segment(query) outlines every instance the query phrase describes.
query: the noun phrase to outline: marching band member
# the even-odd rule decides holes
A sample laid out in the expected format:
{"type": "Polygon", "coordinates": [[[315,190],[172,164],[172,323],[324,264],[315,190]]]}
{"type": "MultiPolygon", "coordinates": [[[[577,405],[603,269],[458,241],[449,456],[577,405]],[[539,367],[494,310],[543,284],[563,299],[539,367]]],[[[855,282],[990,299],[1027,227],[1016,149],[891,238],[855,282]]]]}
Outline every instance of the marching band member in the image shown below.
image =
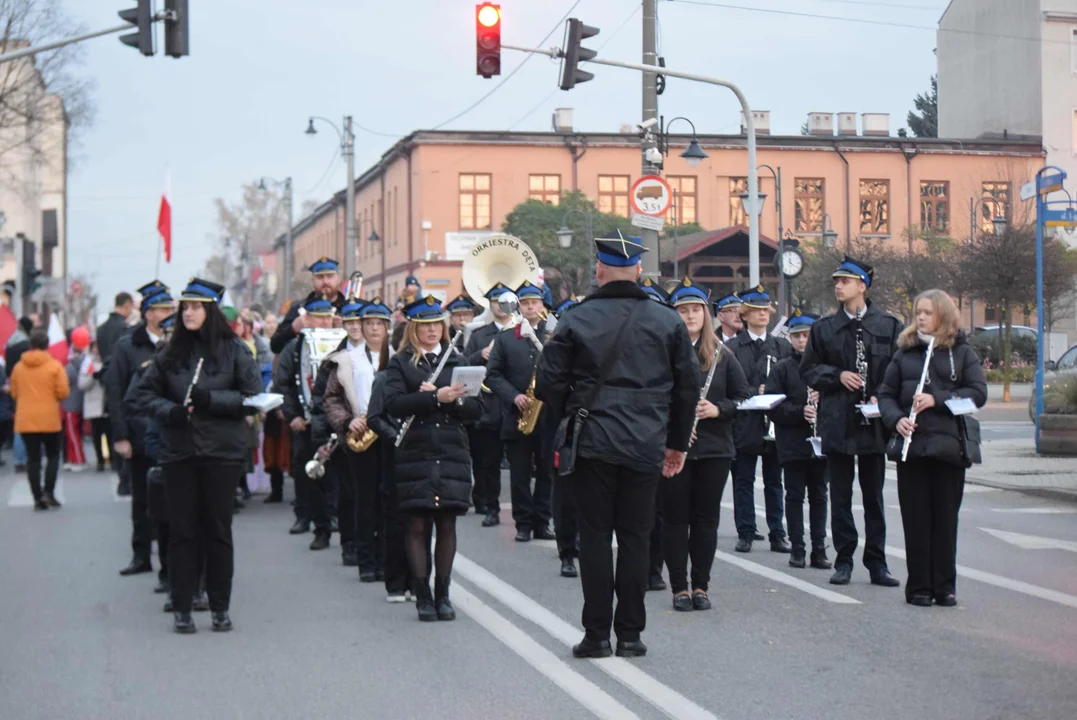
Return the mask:
{"type": "Polygon", "coordinates": [[[737,410],[736,403],[750,396],[751,392],[741,367],[731,352],[719,347],[708,305],[708,292],[687,278],[670,294],[670,301],[684,322],[698,359],[701,386],[706,386],[708,374],[712,377],[705,397],[699,399],[695,414],[698,422],[687,459],[681,472],[660,483],[664,514],[663,547],[673,595],[673,608],[678,611],[707,610],[713,607],[707,593],[716,548],[721,500],[735,453],[733,438],[733,423],[737,410]],[[691,586],[688,574],[689,557],[691,561],[691,586]]]}
{"type": "Polygon", "coordinates": [[[192,633],[196,629],[191,616],[192,602],[198,590],[198,546],[200,537],[205,541],[207,586],[214,632],[233,629],[229,613],[234,561],[231,529],[236,478],[246,458],[244,398],[262,392],[261,375],[252,355],[230,329],[219,308],[224,286],[194,278],[181,294],[181,318],[171,339],[148,367],[136,391],[136,404],[153,412],[161,430],[161,465],[164,471],[171,529],[169,550],[175,632],[192,633]]]}
{"type": "MultiPolygon", "coordinates": [[[[488,362],[485,383],[499,399],[504,409],[501,432],[510,469],[512,513],[516,528],[516,542],[527,542],[532,539],[551,540],[556,538],[549,525],[552,517],[552,436],[556,428],[550,425],[551,415],[545,408],[541,409],[533,431],[528,436],[518,430],[518,419],[531,409],[534,399],[527,394],[535,374],[536,361],[540,354],[535,345],[518,326],[512,326],[495,336],[488,362]],[[533,492],[531,484],[533,467],[535,479],[533,492]]],[[[529,323],[540,343],[545,341],[544,302],[542,288],[526,280],[515,291],[523,321],[529,323]]]]}
{"type": "MultiPolygon", "coordinates": [[[[349,335],[347,347],[329,356],[326,361],[330,366],[324,399],[325,413],[330,426],[341,439],[351,436],[362,438],[369,428],[368,411],[376,373],[387,367],[389,358],[388,328],[392,311],[376,297],[372,302],[347,304],[343,311],[344,326],[349,335]]],[[[363,452],[354,452],[342,441],[348,466],[340,486],[350,485],[355,509],[348,518],[341,516],[341,533],[343,538],[346,522],[350,527],[349,534],[353,536],[361,582],[373,582],[384,579],[384,535],[382,527],[381,490],[381,444],[383,440],[379,438],[363,452]]]]}
{"type": "Polygon", "coordinates": [[[698,367],[686,328],[671,308],[649,300],[650,295],[636,284],[641,272],[640,257],[647,248],[621,236],[595,240],[597,260],[596,277],[599,288],[563,317],[557,332],[545,345],[537,372],[536,397],[548,404],[555,416],[583,422],[579,435],[558,450],[561,463],[568,461],[568,444],[576,445],[572,478],[580,541],[580,573],[584,595],[583,622],[585,638],[572,649],[575,658],[602,658],[612,654],[609,640],[611,628],[617,633],[617,656],[634,657],[647,654],[640,637],[646,623],[645,594],[647,590],[649,543],[660,476],[671,477],[682,471],[699,393],[698,367]],[[616,531],[618,544],[615,574],[611,539],[616,531]],[[619,603],[615,614],[612,603],[615,591],[619,603]]]}
{"type": "Polygon", "coordinates": [[[738,294],[734,293],[716,300],[714,304],[715,315],[718,321],[720,335],[719,340],[728,345],[744,327],[740,311],[742,302],[738,294]]]}
{"type": "Polygon", "coordinates": [[[412,425],[395,453],[395,479],[399,510],[407,514],[406,549],[420,621],[455,620],[455,612],[449,599],[449,587],[453,560],[456,552],[456,517],[466,513],[470,506],[471,466],[464,423],[478,419],[482,412],[482,399],[466,396],[466,386],[450,384],[453,368],[460,363],[456,357],[441,358],[443,354],[456,352],[448,337],[448,326],[444,311],[432,295],[407,305],[408,321],[400,351],[391,358],[386,372],[385,411],[397,418],[414,417],[412,425]],[[431,597],[429,583],[428,535],[432,525],[436,527],[437,538],[434,555],[435,597],[431,597]],[[445,362],[438,376],[431,378],[443,358],[445,362]]]}
{"type": "Polygon", "coordinates": [[[850,582],[858,536],[852,511],[852,490],[854,463],[858,464],[858,478],[863,498],[866,537],[863,559],[874,585],[896,588],[901,583],[888,572],[885,554],[886,531],[883,492],[888,431],[877,418],[870,419],[859,408],[876,402],[876,389],[895,350],[901,326],[898,320],[873,306],[866,296],[874,277],[874,270],[870,265],[846,256],[832,275],[836,298],[841,308],[813,324],[801,364],[801,375],[808,386],[819,392],[818,421],[830,489],[832,534],[836,555],[831,584],[844,585],[850,582]]]}
{"type": "MultiPolygon", "coordinates": [[[[299,386],[300,382],[313,382],[314,378],[300,378],[300,352],[304,337],[296,336],[289,341],[280,355],[274,377],[274,391],[284,396],[283,408],[285,419],[291,428],[292,470],[296,495],[295,514],[296,520],[289,532],[293,534],[306,534],[314,524],[314,537],[310,546],[310,550],[321,550],[329,547],[331,524],[327,494],[327,483],[315,481],[306,475],[305,464],[315,456],[316,448],[312,438],[311,417],[312,408],[306,407],[304,396],[299,386]]],[[[327,329],[333,326],[335,308],[330,302],[320,297],[314,297],[305,303],[304,328],[327,329]]]]}
{"type": "Polygon", "coordinates": [[[312,326],[300,312],[308,303],[321,299],[327,299],[337,312],[346,304],[346,298],[340,291],[340,267],[338,262],[323,256],[310,265],[313,283],[313,290],[303,299],[293,302],[271,338],[270,346],[273,353],[281,354],[289,342],[298,335],[303,328],[312,326]]]}
{"type": "Polygon", "coordinates": [[[669,294],[659,285],[653,282],[651,278],[646,278],[639,283],[640,288],[652,299],[658,302],[665,304],[669,304],[669,294]]]}
{"type": "MultiPolygon", "coordinates": [[[[131,504],[133,557],[128,566],[119,572],[124,576],[153,571],[150,560],[154,526],[147,516],[146,474],[150,466],[139,447],[132,444],[132,435],[124,406],[124,396],[137,369],[154,357],[162,337],[161,322],[174,311],[174,302],[166,286],[155,280],[138,289],[141,296],[140,312],[142,320],[133,330],[115,341],[108,361],[104,381],[111,426],[112,446],[116,453],[125,459],[130,469],[132,485],[131,504]]],[[[168,592],[168,574],[167,565],[169,538],[167,523],[159,523],[156,528],[161,567],[155,592],[164,593],[168,592]]]]}
{"type": "MultiPolygon", "coordinates": [[[[579,555],[579,534],[572,488],[571,475],[561,475],[555,472],[552,465],[553,457],[552,451],[548,456],[553,484],[552,504],[558,552],[561,563],[560,576],[573,579],[578,576],[576,561],[579,555]]],[[[567,312],[580,304],[574,295],[560,303],[553,311],[554,316],[559,322],[567,312]]],[[[556,431],[555,417],[551,417],[551,423],[556,431]]]]}
{"type": "Polygon", "coordinates": [[[797,309],[787,323],[788,337],[793,349],[793,355],[776,363],[766,384],[766,394],[786,394],[785,400],[769,414],[775,425],[777,454],[784,473],[786,518],[792,549],[789,566],[803,569],[806,565],[803,509],[806,491],[808,495],[812,549],[810,563],[813,568],[828,569],[832,567],[826,553],[827,494],[825,459],[816,457],[810,439],[817,414],[818,395],[807,387],[800,375],[799,367],[814,319],[797,309]]]}
{"type": "MultiPolygon", "coordinates": [[[[483,515],[482,527],[492,527],[500,524],[501,464],[504,455],[504,443],[501,437],[502,418],[505,411],[497,397],[491,393],[485,393],[482,416],[475,424],[467,426],[474,477],[472,498],[476,514],[483,515]]],[[[493,320],[472,332],[464,352],[467,365],[487,365],[495,337],[511,323],[511,317],[500,309],[498,299],[510,289],[498,281],[486,294],[493,320]]]]}
{"type": "Polygon", "coordinates": [[[954,416],[945,403],[952,398],[967,398],[980,408],[987,401],[987,388],[980,358],[966,340],[955,303],[944,291],[935,289],[920,294],[915,301],[916,322],[901,333],[898,340],[899,350],[887,368],[877,394],[884,423],[910,444],[906,460],[897,461],[898,489],[907,556],[908,577],[905,587],[906,601],[926,608],[933,603],[950,607],[955,605],[957,525],[967,467],[980,460],[970,446],[979,436],[969,437],[964,416],[954,416]],[[935,341],[931,358],[925,357],[932,337],[935,341]],[[922,390],[917,393],[924,368],[927,374],[922,390]],[[909,414],[916,411],[915,421],[909,414]]]}
{"type": "Polygon", "coordinates": [[[466,325],[474,320],[475,314],[475,305],[466,294],[461,294],[445,305],[445,310],[449,313],[450,323],[450,334],[452,338],[459,332],[464,331],[466,325]]]}
{"type": "MultiPolygon", "coordinates": [[[[770,548],[774,552],[787,553],[791,551],[783,525],[783,504],[781,468],[772,438],[768,438],[768,419],[763,412],[738,413],[734,430],[737,454],[733,464],[734,517],[739,538],[734,550],[744,553],[751,552],[753,541],[763,537],[757,533],[754,489],[757,458],[761,457],[766,517],[769,533],[770,548]]],[[[746,327],[726,344],[734,352],[754,393],[763,394],[765,384],[774,364],[792,355],[792,349],[788,341],[769,334],[767,330],[773,310],[769,296],[763,285],[737,294],[741,303],[739,311],[746,327]]]]}

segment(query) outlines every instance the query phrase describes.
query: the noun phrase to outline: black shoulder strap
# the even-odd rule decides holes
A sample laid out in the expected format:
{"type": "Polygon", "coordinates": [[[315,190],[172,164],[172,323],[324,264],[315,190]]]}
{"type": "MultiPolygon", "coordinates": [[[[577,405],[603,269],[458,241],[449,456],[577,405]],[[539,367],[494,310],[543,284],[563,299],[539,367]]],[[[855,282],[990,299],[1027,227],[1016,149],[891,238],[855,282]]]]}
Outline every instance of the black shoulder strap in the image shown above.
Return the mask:
{"type": "Polygon", "coordinates": [[[620,333],[604,360],[594,385],[578,412],[583,417],[587,416],[591,407],[597,399],[598,395],[606,381],[614,363],[621,353],[625,340],[631,332],[634,322],[647,302],[651,302],[650,298],[637,300],[636,303],[620,333]]]}

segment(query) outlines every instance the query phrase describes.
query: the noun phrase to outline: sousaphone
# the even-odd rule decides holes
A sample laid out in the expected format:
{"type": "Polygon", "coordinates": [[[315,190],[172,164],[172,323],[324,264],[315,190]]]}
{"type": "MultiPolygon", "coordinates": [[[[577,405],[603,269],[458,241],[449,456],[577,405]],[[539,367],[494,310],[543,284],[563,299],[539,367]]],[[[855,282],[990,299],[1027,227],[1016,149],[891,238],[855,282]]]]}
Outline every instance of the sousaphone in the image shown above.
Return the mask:
{"type": "Polygon", "coordinates": [[[470,248],[462,264],[462,279],[465,290],[473,301],[484,308],[484,312],[465,327],[464,346],[473,330],[492,321],[493,317],[489,309],[489,301],[484,295],[499,282],[513,290],[527,280],[538,285],[540,278],[540,269],[537,257],[530,247],[520,239],[503,233],[496,233],[481,239],[470,248]]]}

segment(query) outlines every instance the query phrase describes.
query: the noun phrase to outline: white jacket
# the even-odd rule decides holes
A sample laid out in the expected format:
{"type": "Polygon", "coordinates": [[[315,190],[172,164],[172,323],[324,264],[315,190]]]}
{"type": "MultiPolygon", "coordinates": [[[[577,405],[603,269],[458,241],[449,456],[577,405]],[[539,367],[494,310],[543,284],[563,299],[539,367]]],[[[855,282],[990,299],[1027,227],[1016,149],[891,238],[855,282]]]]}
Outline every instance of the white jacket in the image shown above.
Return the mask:
{"type": "Polygon", "coordinates": [[[101,366],[101,361],[94,359],[92,355],[88,353],[83,359],[78,376],[78,386],[83,392],[83,417],[88,420],[106,416],[105,407],[105,392],[102,383],[93,377],[93,373],[99,371],[101,366]]]}

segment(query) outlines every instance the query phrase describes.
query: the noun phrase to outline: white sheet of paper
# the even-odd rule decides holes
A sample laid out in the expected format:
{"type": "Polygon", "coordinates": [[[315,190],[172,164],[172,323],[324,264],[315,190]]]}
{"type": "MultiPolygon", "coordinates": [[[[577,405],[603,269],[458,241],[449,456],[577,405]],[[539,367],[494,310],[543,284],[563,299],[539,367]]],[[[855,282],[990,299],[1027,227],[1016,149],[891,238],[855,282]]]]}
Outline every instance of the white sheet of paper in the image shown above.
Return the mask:
{"type": "Polygon", "coordinates": [[[857,407],[866,418],[873,419],[881,417],[881,414],[877,403],[869,403],[865,404],[858,404],[857,407]]]}
{"type": "Polygon", "coordinates": [[[764,394],[751,397],[743,401],[737,406],[739,410],[750,411],[767,411],[771,410],[782,402],[786,398],[786,394],[764,394]]]}
{"type": "Polygon", "coordinates": [[[252,407],[263,413],[267,413],[279,407],[283,404],[283,395],[275,393],[262,393],[243,399],[243,405],[247,407],[252,407]]]}
{"type": "Polygon", "coordinates": [[[979,410],[970,398],[952,398],[945,401],[946,406],[954,416],[974,414],[979,410]]]}
{"type": "Polygon", "coordinates": [[[481,391],[481,387],[486,375],[486,366],[458,366],[454,368],[451,380],[451,385],[465,385],[467,388],[467,396],[472,397],[477,397],[481,391]]]}
{"type": "Polygon", "coordinates": [[[822,450],[821,438],[814,437],[810,437],[806,439],[811,443],[814,455],[819,458],[825,457],[822,450]]]}

